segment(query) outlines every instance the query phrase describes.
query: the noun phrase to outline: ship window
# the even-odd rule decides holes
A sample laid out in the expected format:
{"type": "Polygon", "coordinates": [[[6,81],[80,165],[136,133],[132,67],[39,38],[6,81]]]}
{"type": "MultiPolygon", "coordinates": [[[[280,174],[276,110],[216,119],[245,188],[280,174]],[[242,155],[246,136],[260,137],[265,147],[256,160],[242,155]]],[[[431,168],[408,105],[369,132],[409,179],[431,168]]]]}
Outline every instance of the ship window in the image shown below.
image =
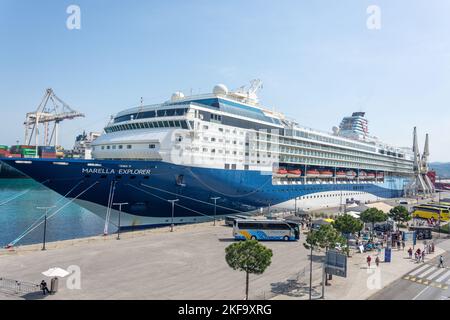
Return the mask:
{"type": "Polygon", "coordinates": [[[132,147],[132,145],[127,145],[127,149],[131,149],[132,147]]]}
{"type": "Polygon", "coordinates": [[[116,145],[114,145],[113,144],[112,149],[116,149],[116,145]]]}
{"type": "Polygon", "coordinates": [[[158,121],[158,126],[161,128],[165,127],[164,126],[164,122],[162,121],[158,121]]]}
{"type": "Polygon", "coordinates": [[[174,121],[169,121],[169,127],[175,127],[174,121]]]}
{"type": "Polygon", "coordinates": [[[145,128],[149,128],[149,124],[146,122],[147,123],[143,123],[143,124],[145,128]]]}
{"type": "Polygon", "coordinates": [[[101,148],[103,151],[105,147],[103,146],[101,146],[101,148]]]}
{"type": "Polygon", "coordinates": [[[226,164],[224,165],[225,169],[230,169],[230,165],[228,164],[226,164]]]}
{"type": "Polygon", "coordinates": [[[118,147],[119,149],[123,149],[123,145],[119,145],[118,147]]]}
{"type": "Polygon", "coordinates": [[[175,122],[174,120],[174,126],[176,127],[180,127],[181,125],[180,126],[180,121],[176,120],[175,122]]]}
{"type": "Polygon", "coordinates": [[[149,147],[151,149],[153,149],[157,146],[154,144],[150,144],[149,147]]]}
{"type": "Polygon", "coordinates": [[[203,129],[208,130],[208,126],[206,124],[205,126],[204,124],[203,129]]]}
{"type": "Polygon", "coordinates": [[[188,129],[188,126],[186,121],[181,121],[181,127],[184,129],[188,129]]]}
{"type": "Polygon", "coordinates": [[[232,164],[231,168],[234,170],[236,170],[236,164],[232,164]]]}
{"type": "Polygon", "coordinates": [[[107,146],[108,151],[110,148],[110,146],[107,146]]]}

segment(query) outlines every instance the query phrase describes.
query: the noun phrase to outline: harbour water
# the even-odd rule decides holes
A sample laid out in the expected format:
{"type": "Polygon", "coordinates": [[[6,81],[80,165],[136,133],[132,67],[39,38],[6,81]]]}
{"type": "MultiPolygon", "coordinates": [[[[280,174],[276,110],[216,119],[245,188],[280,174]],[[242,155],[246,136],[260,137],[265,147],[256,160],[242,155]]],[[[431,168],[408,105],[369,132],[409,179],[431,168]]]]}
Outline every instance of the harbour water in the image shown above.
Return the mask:
{"type": "MultiPolygon", "coordinates": [[[[38,184],[31,179],[0,179],[0,246],[3,247],[15,240],[27,229],[38,221],[43,221],[44,211],[36,209],[38,207],[46,207],[56,205],[54,211],[66,204],[70,200],[64,199],[56,193],[38,184]]],[[[48,220],[47,227],[47,241],[53,241],[70,239],[98,235],[103,233],[104,221],[92,213],[71,202],[54,216],[48,220]]],[[[43,227],[43,223],[18,241],[16,245],[22,245],[42,242],[43,238],[43,227]]],[[[49,216],[53,213],[50,210],[49,216]]],[[[115,231],[110,228],[111,232],[115,231]]]]}

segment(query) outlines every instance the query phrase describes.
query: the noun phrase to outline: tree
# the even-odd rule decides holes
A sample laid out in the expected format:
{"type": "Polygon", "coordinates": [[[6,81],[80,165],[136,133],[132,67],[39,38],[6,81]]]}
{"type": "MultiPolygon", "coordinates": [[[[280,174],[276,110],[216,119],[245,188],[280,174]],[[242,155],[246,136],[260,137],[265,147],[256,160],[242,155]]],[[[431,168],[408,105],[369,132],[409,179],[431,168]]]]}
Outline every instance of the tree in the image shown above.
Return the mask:
{"type": "Polygon", "coordinates": [[[225,249],[226,254],[225,258],[229,266],[235,270],[244,271],[246,272],[246,300],[248,300],[249,280],[249,273],[258,274],[262,274],[271,263],[271,259],[273,255],[272,250],[262,245],[256,240],[247,240],[241,242],[233,243],[225,249]]]}
{"type": "Polygon", "coordinates": [[[339,231],[343,234],[345,234],[347,238],[347,254],[349,255],[350,251],[348,250],[349,246],[349,241],[350,235],[362,230],[363,228],[363,223],[360,219],[352,217],[351,215],[345,214],[336,218],[333,224],[334,228],[339,231]]]}
{"type": "Polygon", "coordinates": [[[360,214],[360,218],[363,222],[372,224],[372,234],[373,236],[374,226],[375,228],[375,223],[379,222],[383,222],[387,220],[388,218],[387,214],[386,214],[382,211],[375,208],[369,208],[360,214]]]}
{"type": "Polygon", "coordinates": [[[389,213],[388,216],[397,223],[397,231],[399,228],[398,223],[402,223],[411,220],[411,217],[407,209],[403,206],[397,206],[393,208],[392,208],[389,213]]]}
{"type": "MultiPolygon", "coordinates": [[[[346,241],[343,237],[340,232],[335,229],[331,224],[325,224],[321,225],[319,230],[309,233],[307,237],[305,247],[312,250],[316,247],[319,247],[325,249],[325,253],[327,253],[328,249],[337,247],[337,246],[342,244],[346,242],[346,241]]],[[[326,277],[326,285],[328,279],[326,277]]],[[[311,260],[312,258],[312,252],[311,254],[311,260]]],[[[348,252],[348,247],[346,249],[348,252]]]]}

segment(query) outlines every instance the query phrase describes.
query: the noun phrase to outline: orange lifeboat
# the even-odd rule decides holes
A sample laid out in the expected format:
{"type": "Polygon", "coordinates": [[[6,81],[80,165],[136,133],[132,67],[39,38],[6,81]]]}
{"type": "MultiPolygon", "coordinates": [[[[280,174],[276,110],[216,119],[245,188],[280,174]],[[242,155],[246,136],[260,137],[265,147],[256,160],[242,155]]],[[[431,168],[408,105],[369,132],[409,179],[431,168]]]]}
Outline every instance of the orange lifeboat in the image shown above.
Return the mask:
{"type": "Polygon", "coordinates": [[[273,176],[278,177],[286,177],[288,173],[288,171],[284,168],[279,168],[274,172],[273,176]]]}
{"type": "Polygon", "coordinates": [[[287,170],[288,177],[295,178],[297,178],[301,176],[302,171],[299,169],[293,169],[291,170],[287,170]]]}
{"type": "Polygon", "coordinates": [[[320,176],[325,178],[329,177],[333,177],[333,172],[329,170],[320,170],[320,176]]]}
{"type": "Polygon", "coordinates": [[[336,173],[336,177],[339,178],[345,178],[346,176],[346,172],[344,171],[337,171],[336,173]]]}
{"type": "Polygon", "coordinates": [[[316,177],[320,176],[320,172],[318,170],[314,169],[310,170],[307,170],[306,172],[306,176],[309,177],[316,177]]]}
{"type": "Polygon", "coordinates": [[[367,173],[364,171],[360,171],[359,173],[359,177],[364,178],[366,178],[367,177],[367,173]]]}
{"type": "Polygon", "coordinates": [[[368,173],[367,176],[367,178],[371,179],[375,179],[376,176],[375,173],[368,173]]]}

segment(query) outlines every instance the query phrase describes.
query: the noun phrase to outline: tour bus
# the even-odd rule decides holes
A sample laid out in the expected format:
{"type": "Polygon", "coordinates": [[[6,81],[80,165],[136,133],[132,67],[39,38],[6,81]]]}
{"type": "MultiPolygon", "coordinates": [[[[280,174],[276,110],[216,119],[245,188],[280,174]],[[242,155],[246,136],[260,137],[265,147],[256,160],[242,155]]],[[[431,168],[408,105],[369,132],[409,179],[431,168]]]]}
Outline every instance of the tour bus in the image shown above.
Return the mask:
{"type": "Polygon", "coordinates": [[[300,239],[300,229],[298,223],[279,220],[244,220],[238,219],[234,221],[233,228],[233,233],[235,240],[244,240],[248,239],[259,240],[277,240],[294,241],[300,239]]]}
{"type": "Polygon", "coordinates": [[[449,217],[450,207],[448,206],[440,205],[424,204],[422,205],[414,206],[412,215],[414,219],[415,218],[430,219],[432,218],[437,221],[448,221],[449,217]]]}

